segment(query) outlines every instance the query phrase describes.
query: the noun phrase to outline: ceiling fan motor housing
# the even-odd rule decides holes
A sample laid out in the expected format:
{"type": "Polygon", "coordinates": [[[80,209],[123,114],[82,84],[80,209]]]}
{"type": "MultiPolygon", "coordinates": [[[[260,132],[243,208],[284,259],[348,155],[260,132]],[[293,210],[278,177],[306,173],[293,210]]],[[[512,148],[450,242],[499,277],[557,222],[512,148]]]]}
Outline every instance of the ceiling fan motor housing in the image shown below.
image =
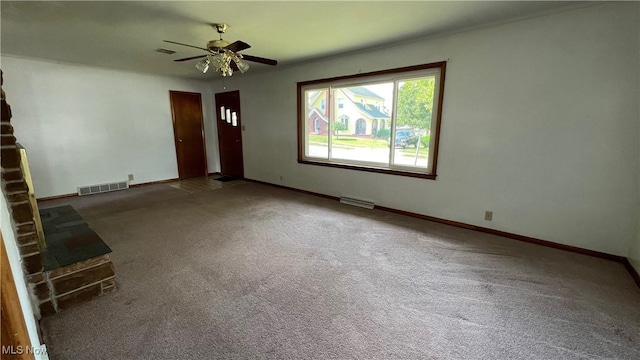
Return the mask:
{"type": "Polygon", "coordinates": [[[219,39],[221,40],[212,40],[207,43],[207,48],[210,49],[219,49],[224,48],[229,45],[229,42],[219,39]]]}

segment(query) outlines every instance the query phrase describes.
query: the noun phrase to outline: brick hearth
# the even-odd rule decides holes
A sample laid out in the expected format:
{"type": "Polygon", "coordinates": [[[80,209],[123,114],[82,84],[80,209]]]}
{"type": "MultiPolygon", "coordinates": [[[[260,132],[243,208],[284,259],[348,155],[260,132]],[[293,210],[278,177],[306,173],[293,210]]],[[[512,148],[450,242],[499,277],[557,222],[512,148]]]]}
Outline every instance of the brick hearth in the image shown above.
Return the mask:
{"type": "Polygon", "coordinates": [[[64,261],[57,261],[59,253],[53,254],[54,261],[46,261],[43,252],[46,243],[33,190],[25,152],[16,142],[13,127],[10,122],[12,116],[10,107],[6,101],[4,90],[1,91],[1,121],[0,125],[1,143],[1,166],[3,192],[9,205],[11,214],[11,225],[14,231],[22,261],[22,265],[36,313],[38,317],[51,315],[59,311],[114,291],[116,287],[114,268],[108,253],[110,250],[94,232],[84,231],[79,240],[72,238],[66,243],[67,250],[84,252],[80,255],[67,253],[64,261]],[[98,240],[105,246],[99,245],[98,240]]]}

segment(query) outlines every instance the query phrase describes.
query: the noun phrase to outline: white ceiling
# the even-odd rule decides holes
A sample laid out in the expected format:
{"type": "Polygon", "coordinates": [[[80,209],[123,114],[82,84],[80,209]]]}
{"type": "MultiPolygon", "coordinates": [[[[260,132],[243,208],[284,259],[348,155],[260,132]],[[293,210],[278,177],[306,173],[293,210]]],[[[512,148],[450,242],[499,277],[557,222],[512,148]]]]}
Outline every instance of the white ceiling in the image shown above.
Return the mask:
{"type": "MultiPolygon", "coordinates": [[[[217,34],[208,24],[218,22],[229,23],[230,27],[224,37],[228,41],[242,40],[253,46],[242,53],[279,60],[281,66],[317,58],[379,46],[393,42],[422,37],[552,12],[584,4],[576,2],[511,1],[507,2],[480,1],[458,2],[416,1],[412,2],[396,1],[303,1],[291,2],[253,1],[192,1],[13,2],[2,0],[1,5],[1,54],[45,59],[140,72],[202,79],[217,76],[211,73],[204,75],[195,69],[195,61],[175,63],[173,59],[204,54],[200,50],[164,43],[164,39],[205,47],[207,41],[217,38],[217,34]],[[165,55],[152,51],[160,47],[178,51],[173,55],[165,55]]],[[[251,71],[269,70],[268,66],[253,64],[251,71]]]]}

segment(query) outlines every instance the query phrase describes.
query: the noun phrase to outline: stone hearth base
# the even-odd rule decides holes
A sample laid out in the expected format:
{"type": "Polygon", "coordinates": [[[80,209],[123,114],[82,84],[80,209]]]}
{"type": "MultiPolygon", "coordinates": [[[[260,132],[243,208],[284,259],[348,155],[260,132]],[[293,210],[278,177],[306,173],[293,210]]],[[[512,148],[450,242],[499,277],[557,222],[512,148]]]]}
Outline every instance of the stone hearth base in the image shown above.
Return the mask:
{"type": "Polygon", "coordinates": [[[45,271],[42,283],[35,285],[35,291],[39,296],[39,287],[43,291],[51,290],[46,294],[47,299],[40,304],[41,316],[48,316],[78,304],[85,302],[114,291],[116,287],[114,268],[109,255],[106,254],[101,256],[93,258],[67,266],[45,271]]]}
{"type": "Polygon", "coordinates": [[[46,248],[42,254],[44,265],[44,274],[36,285],[34,290],[40,301],[41,316],[47,316],[66,309],[74,305],[85,302],[115,290],[115,280],[114,267],[108,254],[112,251],[71,206],[61,206],[39,210],[45,237],[46,248]]]}

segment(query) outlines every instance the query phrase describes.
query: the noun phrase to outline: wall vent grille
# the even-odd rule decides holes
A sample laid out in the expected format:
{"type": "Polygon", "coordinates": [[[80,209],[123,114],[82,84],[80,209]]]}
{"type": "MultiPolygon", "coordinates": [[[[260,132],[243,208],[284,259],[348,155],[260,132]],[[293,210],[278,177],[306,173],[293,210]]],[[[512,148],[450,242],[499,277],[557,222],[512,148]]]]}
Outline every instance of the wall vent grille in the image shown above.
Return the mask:
{"type": "Polygon", "coordinates": [[[129,181],[122,181],[118,182],[109,183],[79,187],[77,188],[79,196],[88,195],[113,191],[120,190],[129,189],[129,181]]]}
{"type": "Polygon", "coordinates": [[[374,208],[374,203],[370,201],[363,200],[354,198],[346,197],[345,198],[344,196],[340,198],[340,202],[344,204],[361,207],[363,208],[372,209],[374,208]]]}

